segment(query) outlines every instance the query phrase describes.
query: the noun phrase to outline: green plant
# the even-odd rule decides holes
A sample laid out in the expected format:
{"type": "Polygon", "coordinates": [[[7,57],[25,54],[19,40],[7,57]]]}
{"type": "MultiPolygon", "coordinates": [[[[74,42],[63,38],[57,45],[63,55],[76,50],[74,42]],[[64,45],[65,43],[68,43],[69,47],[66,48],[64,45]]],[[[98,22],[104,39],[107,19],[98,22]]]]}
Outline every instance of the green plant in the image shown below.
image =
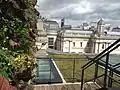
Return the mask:
{"type": "Polygon", "coordinates": [[[5,48],[1,49],[0,50],[0,75],[5,77],[6,79],[10,81],[14,79],[14,81],[25,80],[23,81],[28,81],[32,78],[34,77],[32,73],[33,68],[34,70],[35,64],[36,59],[34,57],[30,56],[29,55],[24,53],[20,54],[15,52],[11,52],[7,50],[2,50],[5,48]]]}
{"type": "Polygon", "coordinates": [[[36,59],[34,57],[30,56],[29,55],[24,53],[20,54],[19,53],[15,53],[14,56],[15,57],[14,60],[14,64],[16,65],[15,68],[14,76],[16,80],[21,80],[28,81],[34,77],[34,74],[33,76],[32,71],[35,67],[35,65],[36,59]]]}
{"type": "Polygon", "coordinates": [[[0,49],[0,75],[3,76],[8,80],[12,80],[13,79],[14,65],[15,67],[13,60],[14,59],[12,55],[10,55],[10,53],[8,51],[0,49]]]}
{"type": "MultiPolygon", "coordinates": [[[[37,0],[1,0],[0,3],[0,11],[1,9],[0,18],[0,75],[1,75],[9,79],[10,80],[12,80],[20,75],[25,76],[28,71],[30,73],[27,75],[31,76],[32,69],[34,68],[34,63],[35,59],[32,56],[35,50],[36,50],[35,45],[35,38],[37,27],[36,28],[37,19],[37,15],[40,15],[34,7],[37,2],[37,0]]],[[[22,80],[22,77],[21,78],[22,80]]]]}
{"type": "Polygon", "coordinates": [[[16,72],[22,73],[20,72],[22,72],[26,69],[29,68],[33,68],[35,64],[35,60],[37,60],[33,57],[28,55],[28,54],[23,53],[21,54],[16,54],[14,60],[15,65],[17,65],[15,68],[16,72]]]}
{"type": "Polygon", "coordinates": [[[1,28],[0,41],[1,42],[0,45],[2,47],[7,48],[7,49],[15,52],[19,52],[22,53],[20,52],[24,53],[22,52],[26,53],[30,53],[34,45],[34,41],[35,42],[30,36],[28,27],[25,23],[25,26],[19,19],[15,18],[12,18],[14,19],[8,21],[8,19],[2,18],[2,22],[3,20],[1,28]]]}

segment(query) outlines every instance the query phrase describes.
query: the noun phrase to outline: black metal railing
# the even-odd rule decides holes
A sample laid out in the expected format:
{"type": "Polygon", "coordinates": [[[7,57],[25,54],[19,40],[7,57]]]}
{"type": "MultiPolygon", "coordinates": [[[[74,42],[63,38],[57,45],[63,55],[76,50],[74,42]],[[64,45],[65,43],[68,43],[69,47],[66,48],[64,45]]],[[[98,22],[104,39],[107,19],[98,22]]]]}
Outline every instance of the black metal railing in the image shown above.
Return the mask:
{"type": "Polygon", "coordinates": [[[91,79],[87,81],[91,81],[96,82],[97,79],[103,77],[102,79],[103,83],[102,83],[101,87],[106,88],[111,87],[113,86],[113,82],[117,82],[115,83],[120,84],[120,82],[118,79],[117,81],[115,77],[119,77],[120,73],[120,71],[116,68],[119,68],[120,64],[120,63],[119,63],[115,65],[110,64],[109,61],[110,53],[120,46],[119,41],[120,43],[120,39],[117,40],[107,48],[96,56],[94,58],[84,65],[83,65],[82,69],[81,84],[81,90],[83,90],[83,87],[84,83],[88,82],[84,80],[85,72],[85,70],[89,68],[90,66],[95,65],[95,68],[94,77],[91,79]],[[98,75],[98,72],[101,65],[104,69],[103,68],[104,73],[102,75],[98,75]],[[101,60],[103,57],[106,57],[105,61],[101,60]]]}

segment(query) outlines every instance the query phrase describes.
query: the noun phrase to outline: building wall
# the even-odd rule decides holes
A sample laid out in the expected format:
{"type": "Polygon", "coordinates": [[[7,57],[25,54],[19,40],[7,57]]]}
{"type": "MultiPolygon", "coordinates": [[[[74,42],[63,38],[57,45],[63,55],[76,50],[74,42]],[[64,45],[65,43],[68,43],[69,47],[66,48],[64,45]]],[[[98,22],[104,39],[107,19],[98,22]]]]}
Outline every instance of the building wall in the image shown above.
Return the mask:
{"type": "Polygon", "coordinates": [[[42,31],[40,30],[44,31],[45,30],[43,21],[39,19],[38,18],[37,27],[38,31],[42,31]]]}
{"type": "MultiPolygon", "coordinates": [[[[64,38],[63,41],[62,49],[63,47],[63,52],[72,53],[85,53],[85,49],[87,46],[88,40],[89,42],[89,37],[77,37],[73,36],[75,37],[62,37],[64,38]]],[[[98,38],[100,37],[96,37],[96,39],[93,46],[89,48],[93,48],[91,49],[95,51],[90,52],[93,53],[97,54],[101,52],[109,46],[119,38],[120,37],[113,38],[115,37],[111,37],[106,36],[102,37],[98,38]]],[[[120,52],[120,46],[119,48],[112,52],[110,53],[113,54],[119,54],[120,52]]]]}
{"type": "Polygon", "coordinates": [[[42,20],[38,19],[37,28],[38,32],[38,36],[36,38],[36,43],[35,43],[38,49],[45,49],[46,50],[48,46],[47,43],[48,40],[47,39],[46,28],[45,30],[44,24],[42,20]]]}
{"type": "MultiPolygon", "coordinates": [[[[96,42],[95,53],[100,53],[101,52],[113,43],[117,40],[117,38],[113,40],[112,38],[110,39],[111,38],[107,39],[98,39],[96,42]]],[[[120,54],[120,47],[117,48],[117,49],[111,52],[111,54],[120,54]]]]}
{"type": "Polygon", "coordinates": [[[87,44],[88,39],[82,38],[64,38],[63,48],[63,52],[77,53],[83,53],[85,48],[87,44]]]}
{"type": "Polygon", "coordinates": [[[98,33],[102,35],[104,34],[104,28],[105,30],[104,25],[98,25],[97,30],[98,33]]]}
{"type": "Polygon", "coordinates": [[[48,48],[55,49],[56,47],[56,42],[57,32],[59,29],[59,25],[56,21],[46,20],[48,21],[44,21],[45,26],[47,34],[48,44],[48,48]]]}
{"type": "Polygon", "coordinates": [[[48,48],[50,48],[55,49],[56,37],[57,37],[56,34],[51,35],[53,34],[49,35],[47,35],[48,41],[48,48]],[[50,38],[53,38],[53,43],[51,44],[49,43],[50,41],[49,42],[50,38]]]}
{"type": "MultiPolygon", "coordinates": [[[[48,43],[48,47],[51,47],[51,45],[53,49],[56,49],[63,52],[73,53],[95,53],[97,54],[101,52],[114,42],[118,39],[120,35],[119,35],[115,33],[114,35],[114,32],[108,33],[107,31],[107,34],[104,34],[104,24],[102,20],[100,20],[98,24],[95,28],[97,28],[93,31],[93,30],[86,29],[88,30],[74,29],[68,29],[60,28],[62,29],[56,28],[53,29],[55,30],[48,28],[47,29],[47,35],[48,43]],[[53,42],[50,46],[49,43],[49,38],[53,38],[53,42]],[[93,32],[95,31],[97,31],[97,33],[93,32]],[[88,52],[87,51],[88,49],[88,52]]],[[[116,54],[120,53],[120,48],[116,49],[113,53],[112,51],[112,54],[116,54]]],[[[57,25],[58,24],[56,24],[52,22],[51,28],[52,27],[53,27],[57,25]]]]}
{"type": "Polygon", "coordinates": [[[55,49],[59,51],[63,51],[63,46],[64,40],[63,35],[63,31],[58,31],[57,34],[56,40],[56,44],[55,49]]]}

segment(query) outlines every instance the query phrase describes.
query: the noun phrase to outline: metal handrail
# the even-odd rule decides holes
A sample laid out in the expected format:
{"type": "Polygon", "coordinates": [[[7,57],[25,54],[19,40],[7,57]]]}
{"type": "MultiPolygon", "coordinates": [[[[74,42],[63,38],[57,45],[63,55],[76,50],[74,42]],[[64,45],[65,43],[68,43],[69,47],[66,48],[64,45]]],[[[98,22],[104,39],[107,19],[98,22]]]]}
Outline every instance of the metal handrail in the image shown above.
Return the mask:
{"type": "Polygon", "coordinates": [[[88,63],[87,65],[82,67],[83,70],[84,68],[84,70],[88,68],[90,66],[98,61],[103,57],[107,55],[107,54],[111,52],[120,46],[120,44],[117,45],[106,53],[97,58],[94,59],[93,57],[93,60],[90,61],[90,64],[88,61],[89,65],[88,63]]]}
{"type": "Polygon", "coordinates": [[[86,66],[95,61],[96,61],[97,58],[104,54],[105,54],[106,51],[108,51],[118,43],[120,42],[120,38],[113,43],[107,48],[99,54],[92,59],[92,60],[85,64],[82,68],[86,67],[86,66]]]}
{"type": "Polygon", "coordinates": [[[120,65],[120,63],[116,64],[112,66],[115,67],[119,65],[120,65]]]}
{"type": "MultiPolygon", "coordinates": [[[[107,64],[112,67],[114,68],[112,69],[115,69],[120,68],[120,63],[118,63],[114,65],[113,65],[109,63],[107,64]]],[[[104,60],[100,59],[100,61],[103,61],[101,62],[106,63],[104,60]]],[[[100,63],[100,62],[99,61],[99,63],[100,63]]]]}
{"type": "Polygon", "coordinates": [[[116,80],[112,77],[108,75],[107,76],[116,82],[120,84],[120,82],[116,80]]]}
{"type": "MultiPolygon", "coordinates": [[[[103,74],[98,76],[95,78],[97,79],[101,77],[105,75],[103,74]]],[[[94,79],[93,77],[92,79],[85,81],[88,82],[95,80],[94,79]]]]}
{"type": "MultiPolygon", "coordinates": [[[[114,69],[120,68],[120,63],[118,63],[114,65],[113,65],[109,63],[107,64],[112,67],[114,69]]],[[[99,64],[101,60],[103,63],[106,63],[104,60],[100,59],[99,64]]]]}
{"type": "MultiPolygon", "coordinates": [[[[101,77],[106,75],[107,74],[103,74],[99,76],[93,78],[89,80],[84,82],[84,73],[85,69],[82,69],[82,73],[81,86],[81,90],[82,90],[83,86],[84,83],[90,81],[95,80],[93,79],[97,79],[101,77]]],[[[112,67],[108,66],[106,66],[109,70],[114,71],[112,72],[120,75],[120,71],[119,71],[112,67]]],[[[106,76],[108,77],[114,81],[120,84],[120,82],[116,80],[108,75],[106,76]]],[[[105,65],[100,64],[100,62],[98,62],[100,66],[101,65],[103,66],[105,65]]],[[[107,70],[107,69],[106,68],[106,70],[107,70]]]]}
{"type": "MultiPolygon", "coordinates": [[[[96,56],[82,67],[82,71],[81,84],[81,90],[83,89],[84,79],[84,71],[89,67],[95,63],[97,63],[97,62],[100,64],[100,62],[98,62],[100,60],[102,61],[101,58],[107,55],[106,60],[106,64],[102,66],[106,67],[105,68],[105,74],[104,77],[105,75],[104,80],[104,87],[106,87],[107,73],[107,69],[113,70],[111,71],[114,72],[112,71],[116,72],[114,68],[112,67],[113,68],[109,67],[114,65],[111,65],[107,62],[109,62],[109,53],[111,52],[120,46],[120,44],[117,44],[120,42],[120,38],[117,40],[107,48],[99,54],[96,56]]],[[[98,78],[96,77],[94,77],[94,80],[98,78]]],[[[120,74],[118,71],[117,72],[120,74]]],[[[103,64],[104,63],[102,63],[102,64],[103,64]]],[[[116,65],[115,64],[115,66],[116,66],[116,65]]],[[[110,77],[110,79],[111,79],[111,78],[110,77]]]]}
{"type": "Polygon", "coordinates": [[[114,69],[120,68],[120,66],[116,66],[118,67],[114,67],[114,69]]]}
{"type": "MultiPolygon", "coordinates": [[[[116,70],[117,69],[110,66],[106,66],[109,67],[107,68],[113,71],[117,74],[120,74],[120,71],[116,70]]],[[[105,66],[105,64],[99,62],[98,64],[102,66],[105,66]]]]}
{"type": "MultiPolygon", "coordinates": [[[[107,63],[103,60],[101,58],[99,62],[102,61],[103,63],[107,63]]],[[[109,66],[114,66],[112,64],[108,63],[109,66]]]]}

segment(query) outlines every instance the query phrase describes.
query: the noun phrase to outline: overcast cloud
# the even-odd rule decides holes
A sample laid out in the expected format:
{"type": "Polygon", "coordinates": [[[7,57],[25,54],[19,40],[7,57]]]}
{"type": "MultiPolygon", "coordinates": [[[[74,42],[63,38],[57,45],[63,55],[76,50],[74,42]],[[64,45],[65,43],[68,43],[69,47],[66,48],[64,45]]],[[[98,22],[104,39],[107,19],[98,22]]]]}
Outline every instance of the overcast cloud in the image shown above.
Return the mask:
{"type": "Polygon", "coordinates": [[[38,5],[40,6],[38,7],[37,8],[39,12],[40,12],[42,16],[47,17],[45,18],[49,19],[58,20],[56,21],[60,22],[60,19],[64,17],[66,20],[66,24],[79,25],[84,22],[88,22],[97,21],[101,18],[103,18],[105,22],[105,23],[110,24],[112,24],[114,26],[120,26],[120,0],[38,0],[37,6],[38,5]]]}

